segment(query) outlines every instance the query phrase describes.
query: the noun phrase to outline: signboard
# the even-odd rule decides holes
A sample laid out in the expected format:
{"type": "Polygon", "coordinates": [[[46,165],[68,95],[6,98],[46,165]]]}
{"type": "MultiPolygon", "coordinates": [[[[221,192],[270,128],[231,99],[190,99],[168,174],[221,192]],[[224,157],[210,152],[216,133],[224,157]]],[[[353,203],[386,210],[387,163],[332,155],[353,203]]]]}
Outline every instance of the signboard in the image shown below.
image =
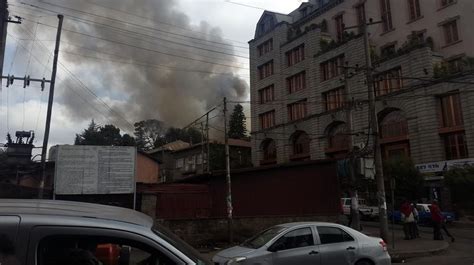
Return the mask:
{"type": "Polygon", "coordinates": [[[424,174],[427,173],[432,173],[443,172],[456,167],[463,167],[467,165],[469,165],[474,166],[474,159],[468,158],[470,159],[452,160],[442,161],[415,165],[419,172],[424,174]]]}
{"type": "Polygon", "coordinates": [[[135,192],[135,179],[136,147],[130,147],[92,146],[73,146],[66,145],[62,146],[56,146],[50,153],[55,154],[52,158],[55,162],[55,194],[62,195],[103,194],[131,194],[135,192]]]}

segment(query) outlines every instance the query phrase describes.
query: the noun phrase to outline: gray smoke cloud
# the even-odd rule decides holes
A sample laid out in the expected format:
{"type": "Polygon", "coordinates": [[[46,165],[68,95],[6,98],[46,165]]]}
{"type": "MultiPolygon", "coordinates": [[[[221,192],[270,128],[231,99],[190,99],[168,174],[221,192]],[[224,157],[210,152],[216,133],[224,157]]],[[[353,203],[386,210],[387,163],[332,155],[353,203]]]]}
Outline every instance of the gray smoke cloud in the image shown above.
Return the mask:
{"type": "MultiPolygon", "coordinates": [[[[249,89],[247,82],[236,75],[238,69],[228,66],[241,66],[234,55],[236,51],[230,42],[223,39],[220,29],[203,22],[198,25],[192,25],[188,16],[177,9],[177,2],[173,0],[102,0],[62,1],[44,0],[37,3],[51,9],[61,10],[59,6],[65,6],[71,9],[63,9],[65,14],[64,29],[87,33],[97,39],[64,31],[61,46],[61,60],[66,60],[68,65],[73,64],[72,72],[81,79],[88,78],[82,81],[116,111],[104,110],[100,101],[92,97],[86,99],[96,105],[111,122],[124,128],[124,120],[119,116],[124,116],[130,123],[146,119],[158,119],[171,126],[183,126],[202,114],[211,107],[221,102],[224,96],[234,99],[247,99],[249,89]],[[83,18],[97,23],[81,23],[67,14],[83,18]],[[157,31],[153,28],[193,37],[187,38],[157,31]],[[103,18],[102,16],[130,22],[125,24],[103,18]],[[159,38],[182,43],[188,46],[180,45],[157,39],[159,38]],[[189,47],[195,46],[222,53],[217,53],[189,47]],[[178,57],[165,55],[158,52],[180,55],[178,57]],[[114,42],[103,41],[98,38],[112,40],[114,42]],[[202,61],[209,61],[217,64],[209,64],[202,61]],[[92,13],[99,16],[91,16],[85,14],[92,13]],[[76,12],[72,10],[81,10],[86,13],[76,12]],[[98,24],[106,24],[112,27],[103,26],[98,24]],[[139,23],[142,27],[133,26],[139,23]],[[141,67],[145,64],[151,67],[141,67]],[[222,45],[216,42],[229,44],[222,45]],[[146,38],[143,34],[151,36],[146,38]],[[193,59],[188,60],[181,57],[193,59]]],[[[77,91],[67,88],[78,84],[69,78],[57,85],[67,87],[58,93],[58,100],[68,106],[71,116],[79,120],[91,119],[91,108],[78,98],[77,91]]]]}

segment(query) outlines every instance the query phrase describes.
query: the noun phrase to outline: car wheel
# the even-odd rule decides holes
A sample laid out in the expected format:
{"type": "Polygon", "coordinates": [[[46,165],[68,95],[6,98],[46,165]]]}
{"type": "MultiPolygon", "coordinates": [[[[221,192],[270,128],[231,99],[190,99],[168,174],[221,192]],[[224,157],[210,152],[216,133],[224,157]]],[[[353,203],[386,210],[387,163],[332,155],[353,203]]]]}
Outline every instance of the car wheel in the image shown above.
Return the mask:
{"type": "Polygon", "coordinates": [[[374,265],[374,263],[372,261],[364,259],[365,260],[361,260],[356,263],[356,265],[374,265]]]}

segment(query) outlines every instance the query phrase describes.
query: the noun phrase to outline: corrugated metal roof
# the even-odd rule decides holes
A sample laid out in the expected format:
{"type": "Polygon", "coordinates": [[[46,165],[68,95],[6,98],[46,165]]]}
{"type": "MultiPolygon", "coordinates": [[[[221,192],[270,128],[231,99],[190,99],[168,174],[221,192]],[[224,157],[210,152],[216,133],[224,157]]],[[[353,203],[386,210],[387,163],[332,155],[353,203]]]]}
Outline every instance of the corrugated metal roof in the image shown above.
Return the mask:
{"type": "Polygon", "coordinates": [[[184,149],[191,147],[191,144],[180,140],[178,140],[164,145],[160,147],[147,152],[148,154],[152,154],[163,151],[176,151],[184,149]]]}

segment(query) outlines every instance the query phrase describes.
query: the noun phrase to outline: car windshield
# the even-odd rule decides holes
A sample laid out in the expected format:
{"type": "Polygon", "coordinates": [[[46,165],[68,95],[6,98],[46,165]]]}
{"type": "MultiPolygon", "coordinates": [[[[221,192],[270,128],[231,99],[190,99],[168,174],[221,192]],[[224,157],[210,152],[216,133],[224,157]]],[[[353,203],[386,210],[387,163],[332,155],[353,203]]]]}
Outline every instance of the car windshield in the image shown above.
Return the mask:
{"type": "Polygon", "coordinates": [[[201,256],[199,252],[175,235],[170,231],[166,228],[158,224],[155,224],[152,230],[157,235],[164,240],[179,250],[198,265],[206,265],[211,264],[207,261],[201,256]]]}
{"type": "Polygon", "coordinates": [[[285,229],[285,227],[281,226],[276,226],[265,230],[251,238],[246,241],[242,244],[242,246],[256,249],[261,247],[264,245],[285,229]]]}

